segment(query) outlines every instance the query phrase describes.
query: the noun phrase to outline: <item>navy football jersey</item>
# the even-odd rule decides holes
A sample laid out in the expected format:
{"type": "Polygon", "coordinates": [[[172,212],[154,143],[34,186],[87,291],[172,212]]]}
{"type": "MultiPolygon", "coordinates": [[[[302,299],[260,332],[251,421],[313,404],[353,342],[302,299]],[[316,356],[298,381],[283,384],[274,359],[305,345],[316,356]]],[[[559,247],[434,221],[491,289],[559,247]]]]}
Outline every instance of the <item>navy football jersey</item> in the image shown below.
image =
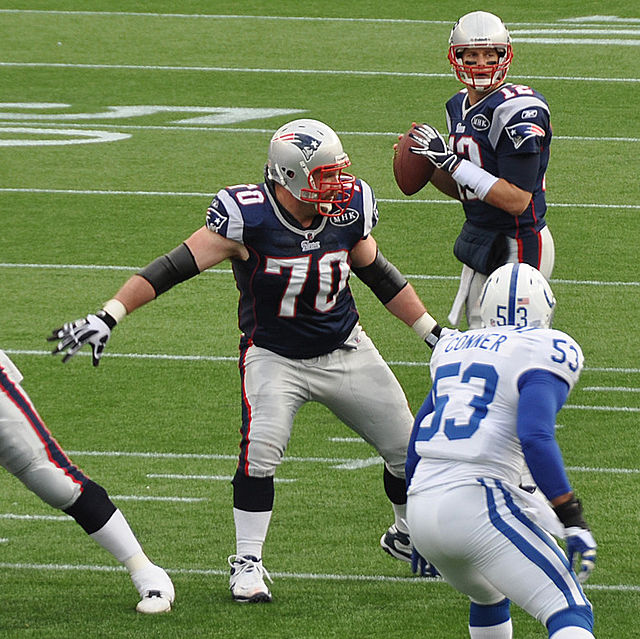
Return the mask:
{"type": "Polygon", "coordinates": [[[517,218],[478,199],[471,190],[460,187],[462,201],[467,219],[475,225],[501,231],[512,237],[518,237],[521,228],[532,227],[539,230],[545,226],[546,207],[544,178],[549,158],[549,148],[552,136],[549,108],[544,96],[527,86],[507,83],[494,90],[473,106],[469,106],[466,88],[453,96],[446,104],[449,144],[456,153],[480,166],[496,177],[500,177],[533,194],[528,208],[517,218]]]}
{"type": "Polygon", "coordinates": [[[210,230],[241,243],[248,249],[250,256],[247,261],[232,260],[233,270],[239,292],[239,326],[245,340],[290,358],[309,358],[330,352],[343,344],[358,320],[358,314],[348,282],[350,271],[349,251],[372,231],[379,218],[374,193],[367,183],[357,179],[349,207],[338,217],[317,216],[309,228],[304,228],[278,204],[268,184],[246,184],[227,187],[217,192],[207,212],[206,225],[210,230]]]}

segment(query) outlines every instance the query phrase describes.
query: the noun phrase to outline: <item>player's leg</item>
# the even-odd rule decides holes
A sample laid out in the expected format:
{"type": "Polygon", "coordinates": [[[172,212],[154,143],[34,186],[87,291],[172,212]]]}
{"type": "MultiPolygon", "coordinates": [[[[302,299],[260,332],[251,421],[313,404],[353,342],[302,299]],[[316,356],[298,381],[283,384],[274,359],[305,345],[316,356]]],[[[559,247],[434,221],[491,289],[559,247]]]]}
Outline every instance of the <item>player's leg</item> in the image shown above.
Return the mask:
{"type": "Polygon", "coordinates": [[[554,539],[531,519],[527,512],[530,501],[525,502],[520,499],[518,491],[494,480],[483,480],[488,519],[493,529],[485,529],[496,551],[495,556],[475,557],[476,565],[488,580],[537,620],[546,625],[550,636],[593,637],[593,610],[568,562],[566,556],[554,539]],[[564,628],[581,628],[572,635],[564,628]],[[518,573],[517,581],[510,578],[513,571],[518,573]]]}
{"type": "MultiPolygon", "coordinates": [[[[547,627],[550,637],[565,627],[577,627],[592,633],[593,617],[591,607],[575,577],[570,571],[564,554],[555,541],[526,515],[517,494],[495,480],[486,480],[483,486],[462,486],[453,490],[431,491],[410,495],[408,502],[408,519],[413,542],[420,553],[434,563],[446,581],[478,604],[495,607],[505,597],[514,602],[547,627]]],[[[484,609],[490,619],[492,610],[484,609]]],[[[470,615],[471,628],[474,617],[470,615]]]]}
{"type": "MultiPolygon", "coordinates": [[[[471,639],[512,639],[512,626],[510,612],[510,603],[503,592],[498,589],[474,566],[469,555],[475,545],[482,544],[484,514],[478,506],[478,490],[469,493],[462,487],[450,491],[445,489],[409,495],[407,507],[408,522],[413,543],[420,554],[430,560],[449,584],[471,598],[468,629],[471,639]]],[[[492,552],[489,546],[486,551],[492,552]]]]}
{"type": "MultiPolygon", "coordinates": [[[[506,263],[517,262],[525,262],[535,267],[544,275],[546,279],[550,279],[554,267],[555,255],[554,241],[549,229],[546,225],[542,230],[538,231],[532,228],[523,230],[517,238],[506,237],[508,252],[506,258],[506,263]]],[[[466,302],[466,315],[469,329],[481,328],[479,301],[482,289],[488,276],[474,271],[468,290],[466,302]]]]}
{"type": "Polygon", "coordinates": [[[140,612],[152,614],[169,611],[175,598],[174,586],[166,571],[153,563],[146,555],[122,512],[113,504],[104,488],[98,484],[88,479],[84,486],[83,491],[72,505],[64,509],[97,543],[110,553],[127,568],[133,582],[141,597],[136,609],[140,612]]]}
{"type": "Polygon", "coordinates": [[[153,564],[146,556],[123,515],[110,500],[104,488],[94,482],[72,463],[47,428],[20,383],[22,377],[7,356],[0,352],[0,464],[48,504],[69,514],[101,546],[127,567],[142,599],[137,608],[142,612],[162,612],[170,609],[174,596],[173,584],[164,570],[153,564]],[[149,591],[160,594],[150,596],[149,591]]]}
{"type": "Polygon", "coordinates": [[[510,612],[510,601],[506,598],[494,605],[479,604],[472,601],[470,605],[469,618],[469,624],[468,628],[471,639],[511,639],[513,635],[512,624],[510,612]]]}
{"type": "Polygon", "coordinates": [[[482,327],[479,303],[481,293],[488,276],[476,271],[474,271],[470,282],[466,300],[465,309],[468,326],[469,329],[477,329],[482,327]]]}
{"type": "Polygon", "coordinates": [[[406,486],[404,468],[407,447],[413,420],[403,389],[365,332],[358,325],[347,344],[353,344],[354,348],[339,349],[324,357],[321,372],[312,376],[312,398],[326,405],[339,418],[374,447],[385,461],[383,473],[383,486],[394,512],[394,522],[382,536],[381,543],[383,549],[397,559],[410,561],[412,548],[406,523],[406,486]]]}
{"type": "Polygon", "coordinates": [[[240,602],[270,602],[272,597],[264,578],[270,578],[262,563],[263,546],[267,535],[274,502],[274,476],[289,441],[294,416],[299,408],[307,399],[300,385],[300,375],[296,371],[294,362],[261,348],[252,345],[242,351],[240,361],[242,405],[241,451],[238,466],[233,481],[234,519],[236,533],[236,552],[228,558],[231,567],[230,586],[233,599],[240,602]]]}

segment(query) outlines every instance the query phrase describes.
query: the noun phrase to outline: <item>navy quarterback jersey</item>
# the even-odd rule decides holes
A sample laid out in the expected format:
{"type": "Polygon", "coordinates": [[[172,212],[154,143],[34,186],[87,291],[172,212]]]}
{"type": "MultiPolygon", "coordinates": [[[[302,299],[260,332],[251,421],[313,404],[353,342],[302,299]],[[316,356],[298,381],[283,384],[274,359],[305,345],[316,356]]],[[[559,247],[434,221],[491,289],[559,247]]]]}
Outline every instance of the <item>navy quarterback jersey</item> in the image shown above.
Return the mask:
{"type": "Polygon", "coordinates": [[[365,181],[356,180],[353,197],[348,208],[338,217],[317,216],[309,228],[304,228],[277,203],[269,184],[248,184],[226,187],[216,194],[207,212],[206,225],[210,230],[245,245],[251,255],[247,261],[232,260],[233,269],[239,293],[239,327],[243,334],[243,340],[290,358],[308,358],[331,352],[343,344],[359,319],[348,281],[350,273],[350,250],[371,232],[378,219],[377,207],[373,191],[365,181]]]}
{"type": "Polygon", "coordinates": [[[529,226],[539,230],[545,226],[546,203],[544,178],[549,158],[549,149],[552,136],[549,108],[544,96],[527,86],[507,83],[500,86],[474,105],[469,106],[466,88],[453,96],[446,104],[447,120],[450,135],[449,144],[456,154],[469,160],[480,166],[496,177],[500,177],[533,194],[527,209],[517,218],[478,199],[471,190],[460,187],[461,196],[466,217],[472,224],[501,231],[512,237],[518,237],[519,229],[529,226]]]}

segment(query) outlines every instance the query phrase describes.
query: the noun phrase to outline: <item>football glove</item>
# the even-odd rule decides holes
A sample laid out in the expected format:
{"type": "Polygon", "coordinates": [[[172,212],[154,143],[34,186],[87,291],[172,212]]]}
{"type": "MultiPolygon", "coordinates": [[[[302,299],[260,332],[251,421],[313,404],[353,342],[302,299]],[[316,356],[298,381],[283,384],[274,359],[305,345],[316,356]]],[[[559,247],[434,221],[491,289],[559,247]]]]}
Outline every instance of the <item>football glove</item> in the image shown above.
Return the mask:
{"type": "Polygon", "coordinates": [[[428,561],[413,547],[411,561],[412,572],[419,576],[433,578],[440,576],[440,574],[433,564],[428,561]]]}
{"type": "Polygon", "coordinates": [[[451,151],[443,137],[438,130],[427,124],[414,126],[408,136],[418,143],[418,146],[412,146],[409,152],[426,157],[438,168],[448,172],[453,173],[461,160],[456,154],[451,151]]]}
{"type": "Polygon", "coordinates": [[[579,582],[583,583],[587,581],[595,567],[597,545],[589,528],[583,517],[581,502],[575,497],[553,509],[565,528],[566,552],[570,565],[575,571],[579,582]]]}
{"type": "Polygon", "coordinates": [[[60,340],[51,354],[66,352],[62,360],[64,364],[72,357],[86,344],[91,345],[93,366],[97,366],[113,329],[117,322],[110,314],[103,310],[94,314],[90,314],[85,317],[69,323],[65,323],[62,327],[53,330],[47,341],[55,341],[60,340]]]}

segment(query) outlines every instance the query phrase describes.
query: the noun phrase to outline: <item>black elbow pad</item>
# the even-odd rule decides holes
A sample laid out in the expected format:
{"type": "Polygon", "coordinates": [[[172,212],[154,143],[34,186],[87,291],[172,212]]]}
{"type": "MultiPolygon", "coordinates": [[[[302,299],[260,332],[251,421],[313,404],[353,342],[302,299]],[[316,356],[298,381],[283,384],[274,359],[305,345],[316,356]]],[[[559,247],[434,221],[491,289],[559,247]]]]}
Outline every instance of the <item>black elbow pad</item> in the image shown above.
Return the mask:
{"type": "Polygon", "coordinates": [[[378,249],[376,257],[372,263],[365,267],[352,267],[352,271],[367,285],[383,304],[386,304],[398,294],[408,283],[406,279],[394,265],[385,258],[378,249]]]}

